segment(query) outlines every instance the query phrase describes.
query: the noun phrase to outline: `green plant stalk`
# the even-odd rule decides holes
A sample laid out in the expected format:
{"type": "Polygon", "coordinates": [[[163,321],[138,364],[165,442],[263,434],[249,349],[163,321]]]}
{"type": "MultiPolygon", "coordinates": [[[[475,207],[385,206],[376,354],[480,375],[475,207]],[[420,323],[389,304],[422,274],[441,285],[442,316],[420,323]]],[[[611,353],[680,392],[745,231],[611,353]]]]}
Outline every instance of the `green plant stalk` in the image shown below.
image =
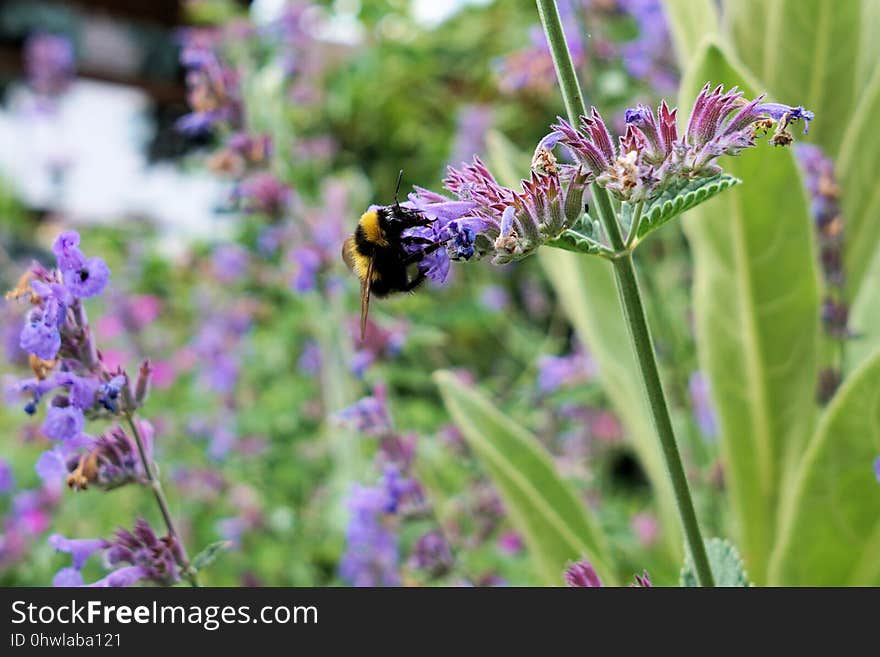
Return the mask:
{"type": "Polygon", "coordinates": [[[131,411],[125,413],[125,417],[132,432],[138,450],[142,465],[145,471],[150,487],[157,502],[168,532],[176,540],[180,550],[180,557],[179,564],[183,577],[189,582],[192,587],[200,587],[197,574],[190,561],[183,541],[177,530],[173,519],[159,479],[153,469],[153,465],[147,455],[142,438],[131,411]]]}
{"type": "MultiPolygon", "coordinates": [[[[698,581],[701,586],[714,586],[714,581],[679,451],[676,442],[643,305],[631,252],[624,242],[607,190],[595,184],[591,186],[592,197],[609,242],[615,253],[612,262],[621,303],[661,446],[664,459],[672,484],[680,517],[698,581]]],[[[538,11],[552,55],[569,121],[577,126],[578,116],[587,114],[578,80],[567,44],[555,0],[536,0],[538,11]]]]}

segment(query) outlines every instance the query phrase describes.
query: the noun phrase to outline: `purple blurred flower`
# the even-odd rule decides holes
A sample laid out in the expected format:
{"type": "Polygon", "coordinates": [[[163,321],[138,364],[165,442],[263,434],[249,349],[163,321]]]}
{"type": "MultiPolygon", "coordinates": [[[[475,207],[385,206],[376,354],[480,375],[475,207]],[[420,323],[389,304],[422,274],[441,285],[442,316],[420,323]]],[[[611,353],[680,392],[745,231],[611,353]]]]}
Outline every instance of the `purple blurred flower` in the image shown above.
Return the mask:
{"type": "Polygon", "coordinates": [[[41,430],[45,436],[53,440],[64,442],[77,438],[82,432],[85,426],[85,419],[81,410],[72,406],[61,407],[57,406],[50,406],[41,430]]]}
{"type": "Polygon", "coordinates": [[[631,584],[630,583],[630,587],[634,587],[649,588],[653,587],[650,577],[647,571],[643,571],[642,574],[635,574],[635,583],[631,584]]]}
{"type": "Polygon", "coordinates": [[[659,523],[655,515],[649,512],[642,512],[633,516],[630,524],[641,545],[648,548],[654,545],[659,536],[660,530],[659,523]]]}
{"type": "Polygon", "coordinates": [[[250,261],[249,253],[242,247],[236,244],[222,244],[215,249],[212,258],[212,269],[215,277],[222,283],[231,283],[242,278],[247,271],[250,261]]]}
{"type": "Polygon", "coordinates": [[[388,505],[388,495],[380,486],[371,488],[355,486],[349,497],[348,504],[350,518],[346,533],[346,548],[339,566],[340,576],[350,585],[364,587],[387,586],[397,586],[400,582],[398,570],[398,548],[396,536],[385,523],[386,510],[388,505]]]}
{"type": "Polygon", "coordinates": [[[71,554],[72,560],[73,568],[80,570],[91,555],[109,546],[109,543],[103,539],[68,539],[57,533],[51,535],[48,540],[50,546],[60,552],[65,552],[71,554]]]}
{"type": "Polygon", "coordinates": [[[15,486],[15,480],[11,465],[7,460],[0,458],[0,494],[5,494],[10,492],[15,486]]]}
{"type": "Polygon", "coordinates": [[[689,382],[689,391],[695,420],[705,438],[716,438],[718,431],[717,420],[711,399],[708,381],[702,372],[696,371],[691,375],[689,382]]]}
{"type": "Polygon", "coordinates": [[[340,423],[357,431],[368,435],[381,437],[393,433],[393,428],[384,393],[381,389],[377,389],[374,395],[362,398],[350,406],[337,412],[332,416],[340,423]]]}
{"type": "Polygon", "coordinates": [[[570,587],[590,587],[588,588],[603,587],[598,575],[590,563],[585,558],[583,560],[570,564],[565,571],[564,576],[566,584],[570,587]]]}
{"type": "Polygon", "coordinates": [[[591,357],[580,349],[577,349],[568,356],[542,356],[538,363],[539,372],[538,377],[538,384],[541,391],[546,394],[564,387],[572,386],[589,380],[596,374],[596,366],[591,357]]]}
{"type": "Polygon", "coordinates": [[[207,30],[190,29],[182,32],[183,42],[180,59],[181,63],[187,70],[186,80],[188,89],[187,98],[192,111],[177,121],[178,130],[190,134],[197,134],[207,132],[218,125],[237,128],[243,120],[243,106],[240,96],[237,73],[222,62],[214,50],[214,35],[207,30]]]}
{"type": "Polygon", "coordinates": [[[875,477],[880,484],[880,456],[878,456],[874,462],[873,468],[875,477]]]}
{"type": "Polygon", "coordinates": [[[234,196],[240,203],[245,212],[252,213],[260,213],[276,219],[281,217],[286,211],[292,199],[292,190],[272,174],[268,172],[258,172],[245,179],[237,186],[234,196]]]}
{"type": "Polygon", "coordinates": [[[475,155],[484,154],[486,134],[492,126],[493,120],[493,111],[490,105],[467,105],[460,109],[458,115],[456,134],[448,162],[453,163],[468,161],[475,155]]]}
{"type": "Polygon", "coordinates": [[[317,278],[322,262],[321,254],[316,250],[309,246],[301,246],[292,250],[289,254],[289,258],[293,265],[294,272],[291,278],[291,288],[296,292],[302,294],[315,289],[317,278]]]}
{"type": "Polygon", "coordinates": [[[675,61],[668,26],[660,0],[618,0],[620,8],[631,16],[637,24],[639,33],[637,38],[621,45],[621,54],[624,65],[631,76],[648,83],[660,93],[670,93],[675,91],[677,80],[675,61]]]}
{"type": "Polygon", "coordinates": [[[67,89],[73,78],[75,71],[75,59],[73,46],[70,40],[64,36],[42,33],[35,33],[28,37],[24,45],[24,59],[26,72],[29,84],[37,93],[46,97],[54,97],[59,95],[67,89]]]}
{"type": "Polygon", "coordinates": [[[416,541],[409,560],[412,567],[425,573],[430,577],[434,578],[441,577],[449,571],[453,564],[453,556],[446,540],[440,531],[433,530],[424,534],[416,541]]]}

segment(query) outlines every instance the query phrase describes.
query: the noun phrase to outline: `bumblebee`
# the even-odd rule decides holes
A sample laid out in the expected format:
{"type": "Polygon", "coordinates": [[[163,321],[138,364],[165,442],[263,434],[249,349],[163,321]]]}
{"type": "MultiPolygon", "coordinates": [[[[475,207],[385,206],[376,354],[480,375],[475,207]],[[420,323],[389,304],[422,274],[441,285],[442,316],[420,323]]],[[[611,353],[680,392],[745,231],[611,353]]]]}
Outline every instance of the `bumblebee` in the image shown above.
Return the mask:
{"type": "Polygon", "coordinates": [[[427,256],[437,250],[441,245],[419,237],[403,237],[403,232],[410,228],[429,225],[434,221],[420,211],[403,207],[397,201],[403,170],[398,177],[394,200],[394,204],[370,209],[361,215],[355,232],[345,240],[342,250],[342,257],[347,266],[361,280],[361,302],[360,335],[364,339],[371,294],[382,298],[394,293],[414,290],[425,280],[426,274],[418,268],[418,264],[427,256]],[[417,245],[416,250],[406,249],[405,241],[410,245],[417,245]]]}

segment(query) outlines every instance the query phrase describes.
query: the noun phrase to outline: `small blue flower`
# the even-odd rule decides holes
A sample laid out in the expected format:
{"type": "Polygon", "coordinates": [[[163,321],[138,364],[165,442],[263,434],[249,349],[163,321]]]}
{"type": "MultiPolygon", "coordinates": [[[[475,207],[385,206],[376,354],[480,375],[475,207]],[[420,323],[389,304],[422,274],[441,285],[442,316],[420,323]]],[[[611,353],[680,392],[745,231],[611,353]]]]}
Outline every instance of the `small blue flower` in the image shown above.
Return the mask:
{"type": "Polygon", "coordinates": [[[50,546],[60,552],[65,552],[71,554],[74,569],[80,570],[91,555],[107,547],[109,543],[103,539],[69,539],[57,533],[51,535],[48,540],[50,546]]]}

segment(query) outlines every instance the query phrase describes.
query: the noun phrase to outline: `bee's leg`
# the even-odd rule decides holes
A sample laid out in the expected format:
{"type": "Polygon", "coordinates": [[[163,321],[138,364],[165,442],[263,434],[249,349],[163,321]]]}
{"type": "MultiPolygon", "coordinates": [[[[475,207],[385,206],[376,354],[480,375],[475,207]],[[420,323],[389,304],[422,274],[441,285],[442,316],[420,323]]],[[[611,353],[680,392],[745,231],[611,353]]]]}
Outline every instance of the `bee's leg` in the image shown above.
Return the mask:
{"type": "Polygon", "coordinates": [[[402,287],[402,291],[407,292],[413,291],[418,287],[424,282],[426,278],[426,274],[420,270],[407,284],[402,287]]]}
{"type": "Polygon", "coordinates": [[[408,255],[403,260],[403,265],[409,265],[420,260],[434,252],[444,245],[443,243],[434,243],[429,246],[408,255]]]}

